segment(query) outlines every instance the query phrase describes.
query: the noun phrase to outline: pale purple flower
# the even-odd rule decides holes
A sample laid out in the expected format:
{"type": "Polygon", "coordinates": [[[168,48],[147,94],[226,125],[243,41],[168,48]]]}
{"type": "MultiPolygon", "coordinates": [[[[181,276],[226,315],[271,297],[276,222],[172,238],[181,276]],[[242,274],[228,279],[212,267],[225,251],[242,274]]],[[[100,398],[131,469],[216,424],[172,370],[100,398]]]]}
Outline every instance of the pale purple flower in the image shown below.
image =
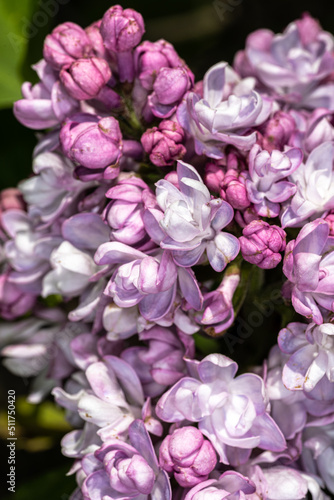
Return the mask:
{"type": "Polygon", "coordinates": [[[19,100],[14,103],[14,114],[18,121],[28,128],[37,129],[44,129],[56,126],[62,122],[65,118],[78,110],[78,101],[69,96],[58,78],[57,74],[47,62],[43,59],[33,66],[33,67],[41,81],[33,86],[30,82],[25,82],[22,86],[22,91],[23,99],[19,100]]]}
{"type": "Polygon", "coordinates": [[[56,69],[59,70],[63,67],[61,66],[70,64],[77,59],[92,56],[92,45],[85,31],[77,24],[71,22],[67,22],[57,26],[46,38],[44,42],[43,55],[45,60],[56,69]]]}
{"type": "Polygon", "coordinates": [[[165,180],[158,180],[156,192],[157,202],[164,214],[155,210],[151,210],[149,219],[144,218],[147,229],[154,241],[161,239],[161,247],[172,252],[173,258],[178,266],[187,267],[195,265],[206,251],[209,262],[215,271],[221,272],[231,260],[235,258],[239,252],[239,244],[236,236],[220,231],[230,223],[233,217],[233,209],[228,203],[216,198],[211,198],[210,193],[194,167],[180,161],[177,167],[178,180],[180,188],[178,189],[171,183],[165,180]]]}
{"type": "Polygon", "coordinates": [[[323,216],[330,210],[334,208],[334,172],[333,168],[334,156],[334,142],[325,142],[314,149],[309,156],[305,164],[302,164],[289,178],[296,186],[296,192],[281,213],[281,222],[283,227],[301,227],[305,221],[311,220],[323,216]]]}
{"type": "Polygon", "coordinates": [[[271,111],[272,103],[253,90],[254,82],[250,79],[242,81],[226,63],[217,63],[205,74],[203,82],[203,98],[195,92],[189,92],[178,109],[177,115],[179,123],[195,139],[195,149],[197,154],[204,154],[212,158],[223,158],[223,146],[230,144],[242,150],[249,150],[256,143],[256,132],[252,131],[252,128],[263,123],[268,117],[271,111]]]}
{"type": "Polygon", "coordinates": [[[294,468],[280,465],[276,465],[271,467],[261,467],[257,465],[251,465],[247,467],[240,467],[242,473],[247,475],[252,482],[256,487],[256,493],[247,496],[247,500],[258,500],[258,498],[263,498],[267,500],[306,500],[308,498],[308,490],[312,495],[312,500],[329,500],[327,496],[323,493],[314,477],[308,475],[294,468]]]}
{"type": "Polygon", "coordinates": [[[128,362],[135,370],[141,382],[145,396],[152,397],[160,396],[165,391],[167,387],[172,385],[188,373],[184,357],[193,358],[194,354],[194,343],[192,338],[179,331],[177,335],[170,329],[160,327],[157,325],[139,334],[139,340],[147,342],[148,346],[134,346],[126,349],[121,353],[121,358],[128,362]]]}
{"type": "Polygon", "coordinates": [[[298,234],[297,239],[289,242],[286,248],[283,267],[283,272],[291,283],[292,304],[297,312],[319,324],[323,324],[323,317],[320,307],[328,310],[334,312],[334,302],[333,298],[334,290],[334,282],[333,278],[334,268],[334,238],[329,236],[329,226],[327,222],[322,219],[318,219],[305,225],[298,234]]]}
{"type": "Polygon", "coordinates": [[[253,221],[243,229],[243,235],[239,239],[242,255],[245,260],[263,269],[270,269],[276,267],[282,259],[281,252],[285,251],[286,243],[286,233],[279,226],[271,225],[266,222],[261,220],[253,221]]]}
{"type": "Polygon", "coordinates": [[[42,281],[44,276],[50,269],[50,264],[49,260],[52,252],[62,241],[61,235],[50,230],[40,231],[36,229],[36,225],[30,216],[22,211],[13,209],[6,212],[2,215],[2,224],[11,239],[5,243],[5,255],[13,270],[10,276],[10,282],[15,283],[22,290],[28,293],[39,294],[42,288],[42,281]]]}
{"type": "Polygon", "coordinates": [[[182,486],[186,488],[194,486],[207,480],[209,475],[215,467],[217,462],[217,458],[216,453],[211,443],[203,437],[202,433],[195,427],[186,426],[175,430],[164,439],[159,448],[159,458],[160,466],[166,471],[173,474],[177,482],[182,486]]]}
{"type": "Polygon", "coordinates": [[[146,183],[141,179],[129,174],[123,174],[124,176],[112,187],[107,191],[105,196],[111,200],[104,211],[104,217],[111,229],[111,239],[137,248],[141,250],[148,250],[150,246],[155,246],[151,242],[144,225],[143,216],[146,204],[152,199],[153,205],[155,202],[155,198],[152,192],[146,183]]]}
{"type": "Polygon", "coordinates": [[[85,113],[79,113],[68,119],[63,126],[60,133],[60,141],[64,152],[72,161],[81,166],[77,171],[85,179],[86,177],[91,179],[104,177],[110,179],[117,177],[119,170],[119,161],[121,157],[123,147],[122,136],[118,121],[112,116],[101,118],[85,113]]]}
{"type": "Polygon", "coordinates": [[[60,79],[69,95],[75,99],[80,100],[88,100],[98,96],[103,87],[107,84],[111,77],[111,72],[107,61],[100,58],[93,57],[91,58],[79,59],[68,66],[64,66],[60,72],[60,79]]]}
{"type": "Polygon", "coordinates": [[[107,333],[106,338],[111,341],[128,338],[140,332],[144,329],[144,325],[140,323],[140,319],[143,319],[140,314],[137,306],[126,308],[117,306],[112,300],[104,309],[103,314],[103,326],[107,333]]]}
{"type": "Polygon", "coordinates": [[[155,165],[161,167],[171,165],[177,160],[182,159],[186,152],[186,147],[181,143],[184,139],[184,134],[183,130],[178,123],[170,120],[164,120],[160,122],[159,126],[149,129],[142,135],[141,140],[144,149],[149,155],[151,162],[155,165]]]}
{"type": "Polygon", "coordinates": [[[278,343],[281,350],[288,355],[288,359],[284,367],[282,375],[283,382],[286,387],[291,390],[304,390],[307,397],[310,391],[315,392],[318,385],[321,381],[321,391],[322,399],[332,399],[334,395],[334,388],[331,390],[334,380],[334,325],[330,323],[325,323],[318,325],[312,323],[308,325],[300,323],[289,323],[287,327],[281,330],[278,337],[278,343]],[[322,379],[326,377],[327,381],[322,379]]]}
{"type": "Polygon", "coordinates": [[[99,499],[110,500],[117,498],[124,500],[138,499],[145,500],[158,498],[162,500],[170,500],[172,496],[168,475],[159,466],[153,445],[142,420],[136,420],[129,426],[129,439],[131,444],[114,439],[110,439],[100,448],[94,452],[94,456],[89,455],[82,460],[82,467],[87,476],[83,483],[82,490],[85,500],[95,500],[99,499]]]}
{"type": "Polygon", "coordinates": [[[34,305],[37,299],[36,294],[26,293],[13,283],[10,282],[10,272],[8,271],[5,273],[0,275],[0,315],[3,319],[10,320],[18,318],[29,311],[34,305]]]}
{"type": "Polygon", "coordinates": [[[67,241],[63,241],[59,247],[53,250],[50,256],[50,263],[52,270],[46,274],[43,280],[42,297],[55,294],[60,294],[66,297],[71,297],[80,295],[86,289],[90,282],[90,279],[99,269],[90,254],[77,248],[67,241]]]}
{"type": "Polygon", "coordinates": [[[74,166],[71,161],[64,157],[52,152],[43,152],[36,156],[33,161],[33,170],[36,175],[19,183],[19,187],[28,206],[28,211],[31,217],[40,219],[41,224],[47,226],[51,224],[73,204],[83,190],[90,186],[74,178],[74,166]]]}
{"type": "Polygon", "coordinates": [[[229,328],[234,323],[234,311],[232,301],[235,291],[240,281],[240,271],[232,267],[225,274],[221,283],[217,289],[211,292],[204,294],[204,311],[202,316],[198,318],[199,323],[203,325],[203,329],[210,335],[214,336],[223,332],[229,328]]]}
{"type": "Polygon", "coordinates": [[[156,408],[157,416],[167,422],[181,422],[185,420],[192,422],[198,422],[198,426],[202,433],[209,438],[219,455],[223,463],[236,465],[247,461],[253,448],[257,447],[273,451],[283,451],[286,446],[285,440],[281,431],[267,412],[267,401],[263,381],[258,375],[246,373],[234,378],[238,365],[228,358],[220,354],[211,354],[205,358],[194,367],[197,373],[197,378],[187,377],[182,379],[160,398],[156,408]]]}
{"type": "Polygon", "coordinates": [[[258,214],[263,217],[275,217],[279,215],[280,209],[280,204],[293,196],[297,189],[295,184],[285,179],[298,169],[302,161],[302,151],[297,148],[292,148],[282,152],[274,149],[271,153],[265,150],[261,150],[260,145],[254,145],[249,156],[249,177],[246,181],[246,187],[248,192],[248,196],[258,214]]]}
{"type": "Polygon", "coordinates": [[[303,433],[303,441],[302,462],[305,470],[310,474],[320,476],[324,482],[329,491],[334,495],[334,481],[333,468],[332,466],[334,458],[334,424],[330,423],[329,425],[311,426],[305,429],[303,433]]]}
{"type": "Polygon", "coordinates": [[[260,87],[271,93],[275,98],[295,107],[304,107],[313,109],[323,107],[330,109],[334,108],[333,91],[333,85],[323,81],[334,71],[334,57],[333,53],[334,43],[332,35],[322,30],[319,24],[307,14],[302,19],[288,25],[283,34],[274,34],[271,30],[261,29],[254,32],[247,38],[245,50],[237,53],[234,65],[237,71],[243,76],[255,76],[259,81],[260,87]]]}
{"type": "Polygon", "coordinates": [[[318,108],[312,112],[291,110],[288,116],[293,117],[296,127],[290,137],[288,144],[291,146],[301,148],[306,155],[308,155],[317,147],[325,142],[334,140],[334,128],[331,122],[331,120],[333,113],[324,108],[318,108]]]}
{"type": "Polygon", "coordinates": [[[192,270],[179,268],[174,264],[170,251],[160,251],[154,255],[147,255],[140,251],[118,242],[110,242],[100,246],[95,255],[95,262],[100,265],[118,265],[104,293],[111,296],[116,304],[121,307],[130,307],[137,305],[142,316],[149,321],[156,321],[164,317],[172,307],[178,286],[187,302],[196,310],[200,309],[202,305],[202,297],[192,270]]]}
{"type": "Polygon", "coordinates": [[[209,500],[210,497],[219,500],[238,500],[251,499],[255,490],[255,485],[251,480],[237,472],[232,470],[224,472],[221,476],[216,479],[209,479],[193,487],[185,496],[185,500],[209,500]]]}

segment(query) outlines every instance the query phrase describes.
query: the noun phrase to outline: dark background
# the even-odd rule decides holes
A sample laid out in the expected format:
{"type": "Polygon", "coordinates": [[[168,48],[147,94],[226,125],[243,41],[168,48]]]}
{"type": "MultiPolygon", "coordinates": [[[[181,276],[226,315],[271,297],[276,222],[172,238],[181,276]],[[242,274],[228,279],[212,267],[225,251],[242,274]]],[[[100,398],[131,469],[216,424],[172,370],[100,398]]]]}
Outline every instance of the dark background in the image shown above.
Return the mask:
{"type": "MultiPolygon", "coordinates": [[[[170,41],[195,74],[197,80],[202,78],[206,70],[216,62],[225,60],[232,63],[235,52],[244,47],[246,36],[255,29],[266,28],[279,33],[291,22],[307,11],[319,20],[325,30],[334,32],[334,2],[327,0],[282,0],[271,2],[267,0],[183,0],[143,1],[125,1],[121,3],[124,8],[130,7],[140,11],[144,18],[146,26],[144,38],[153,41],[163,37],[170,41]]],[[[101,17],[112,4],[109,0],[84,1],[80,0],[58,0],[59,8],[57,15],[45,14],[48,10],[49,0],[0,0],[0,37],[0,83],[1,149],[0,188],[15,186],[17,182],[30,174],[32,150],[36,142],[36,132],[25,128],[16,121],[12,114],[11,106],[13,101],[20,98],[19,85],[25,80],[36,81],[35,75],[30,66],[42,57],[43,38],[58,24],[69,20],[85,27],[101,17]],[[14,40],[15,48],[8,40],[14,40]]],[[[73,477],[65,479],[64,475],[72,463],[61,456],[59,440],[66,431],[61,415],[53,410],[48,402],[39,410],[24,403],[24,395],[27,390],[27,381],[16,378],[1,367],[0,374],[3,381],[0,391],[0,402],[1,406],[0,427],[1,437],[6,438],[6,398],[8,389],[15,389],[22,398],[18,402],[17,481],[18,492],[8,497],[23,500],[35,499],[66,500],[74,485],[73,477]]],[[[0,456],[3,479],[8,470],[6,442],[2,440],[0,456]]],[[[1,487],[6,494],[6,479],[1,481],[1,487]]]]}

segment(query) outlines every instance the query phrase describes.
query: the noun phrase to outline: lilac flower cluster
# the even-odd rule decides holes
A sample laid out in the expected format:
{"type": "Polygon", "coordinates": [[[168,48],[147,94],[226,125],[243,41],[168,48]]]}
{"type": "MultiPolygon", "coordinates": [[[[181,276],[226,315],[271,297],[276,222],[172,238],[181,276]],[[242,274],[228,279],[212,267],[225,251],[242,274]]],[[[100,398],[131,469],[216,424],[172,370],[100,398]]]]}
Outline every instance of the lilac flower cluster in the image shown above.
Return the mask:
{"type": "Polygon", "coordinates": [[[0,194],[0,313],[5,322],[0,323],[0,346],[5,366],[17,375],[32,378],[29,400],[37,404],[51,392],[74,428],[62,440],[62,454],[75,460],[71,470],[79,484],[71,500],[203,500],[207,499],[326,500],[334,492],[333,461],[334,451],[334,41],[309,14],[290,24],[281,35],[262,29],[248,36],[245,49],[236,55],[233,69],[225,62],[216,63],[196,84],[192,72],[167,40],[142,41],[145,30],[141,14],[116,4],[101,19],[85,29],[69,21],[58,26],[45,39],[42,59],[34,67],[40,82],[21,86],[23,98],[14,104],[15,117],[25,126],[42,132],[34,152],[32,176],[0,194]],[[254,287],[270,283],[275,272],[285,301],[275,312],[283,318],[262,366],[252,366],[252,359],[239,365],[227,355],[218,338],[228,334],[252,303],[254,287]]]}

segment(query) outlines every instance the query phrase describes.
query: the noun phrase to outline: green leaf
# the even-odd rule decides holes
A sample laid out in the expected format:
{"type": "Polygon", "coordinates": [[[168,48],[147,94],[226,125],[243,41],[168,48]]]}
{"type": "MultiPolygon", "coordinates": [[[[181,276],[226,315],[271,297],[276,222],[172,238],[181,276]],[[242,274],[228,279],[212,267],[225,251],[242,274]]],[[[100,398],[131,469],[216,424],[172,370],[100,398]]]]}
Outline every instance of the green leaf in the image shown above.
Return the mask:
{"type": "Polygon", "coordinates": [[[20,73],[20,67],[25,57],[29,40],[34,35],[36,28],[30,20],[32,14],[37,3],[37,0],[10,0],[0,2],[0,107],[6,107],[11,106],[13,102],[21,97],[21,89],[22,80],[20,73]]]}

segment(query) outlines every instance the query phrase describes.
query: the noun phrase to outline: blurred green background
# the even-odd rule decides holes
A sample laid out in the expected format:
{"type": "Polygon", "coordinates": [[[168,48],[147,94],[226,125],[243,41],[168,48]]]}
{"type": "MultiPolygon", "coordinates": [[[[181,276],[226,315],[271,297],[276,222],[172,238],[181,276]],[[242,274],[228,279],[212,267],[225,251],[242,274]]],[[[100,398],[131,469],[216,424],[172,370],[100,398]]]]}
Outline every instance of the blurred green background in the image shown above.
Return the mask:
{"type": "MultiPolygon", "coordinates": [[[[265,0],[174,0],[162,1],[143,0],[122,2],[122,6],[135,8],[142,13],[146,24],[145,38],[154,41],[162,37],[174,44],[180,56],[184,58],[199,80],[213,63],[224,60],[232,63],[235,52],[243,47],[247,35],[253,30],[264,27],[280,33],[287,24],[307,11],[320,21],[324,29],[334,32],[334,2],[327,0],[280,0],[276,2],[265,0]]],[[[30,175],[32,150],[36,142],[36,132],[25,128],[16,122],[11,110],[13,102],[20,98],[20,86],[24,80],[35,82],[36,78],[30,66],[42,57],[43,38],[59,23],[69,21],[77,23],[84,27],[99,19],[112,4],[109,0],[97,0],[93,2],[82,0],[0,0],[0,83],[1,153],[0,188],[15,186],[18,181],[30,175]]],[[[23,396],[27,390],[27,382],[10,375],[4,368],[0,368],[0,374],[3,381],[0,391],[1,412],[0,416],[1,458],[1,468],[3,476],[8,473],[6,441],[6,402],[8,389],[15,389],[19,398],[17,405],[18,414],[17,429],[17,494],[7,496],[16,500],[46,499],[51,500],[66,500],[74,487],[74,478],[66,478],[65,474],[72,462],[61,457],[59,441],[62,435],[68,430],[61,411],[55,410],[49,401],[40,408],[35,408],[24,402],[23,396]]],[[[7,498],[6,480],[1,482],[0,498],[7,498]]]]}

